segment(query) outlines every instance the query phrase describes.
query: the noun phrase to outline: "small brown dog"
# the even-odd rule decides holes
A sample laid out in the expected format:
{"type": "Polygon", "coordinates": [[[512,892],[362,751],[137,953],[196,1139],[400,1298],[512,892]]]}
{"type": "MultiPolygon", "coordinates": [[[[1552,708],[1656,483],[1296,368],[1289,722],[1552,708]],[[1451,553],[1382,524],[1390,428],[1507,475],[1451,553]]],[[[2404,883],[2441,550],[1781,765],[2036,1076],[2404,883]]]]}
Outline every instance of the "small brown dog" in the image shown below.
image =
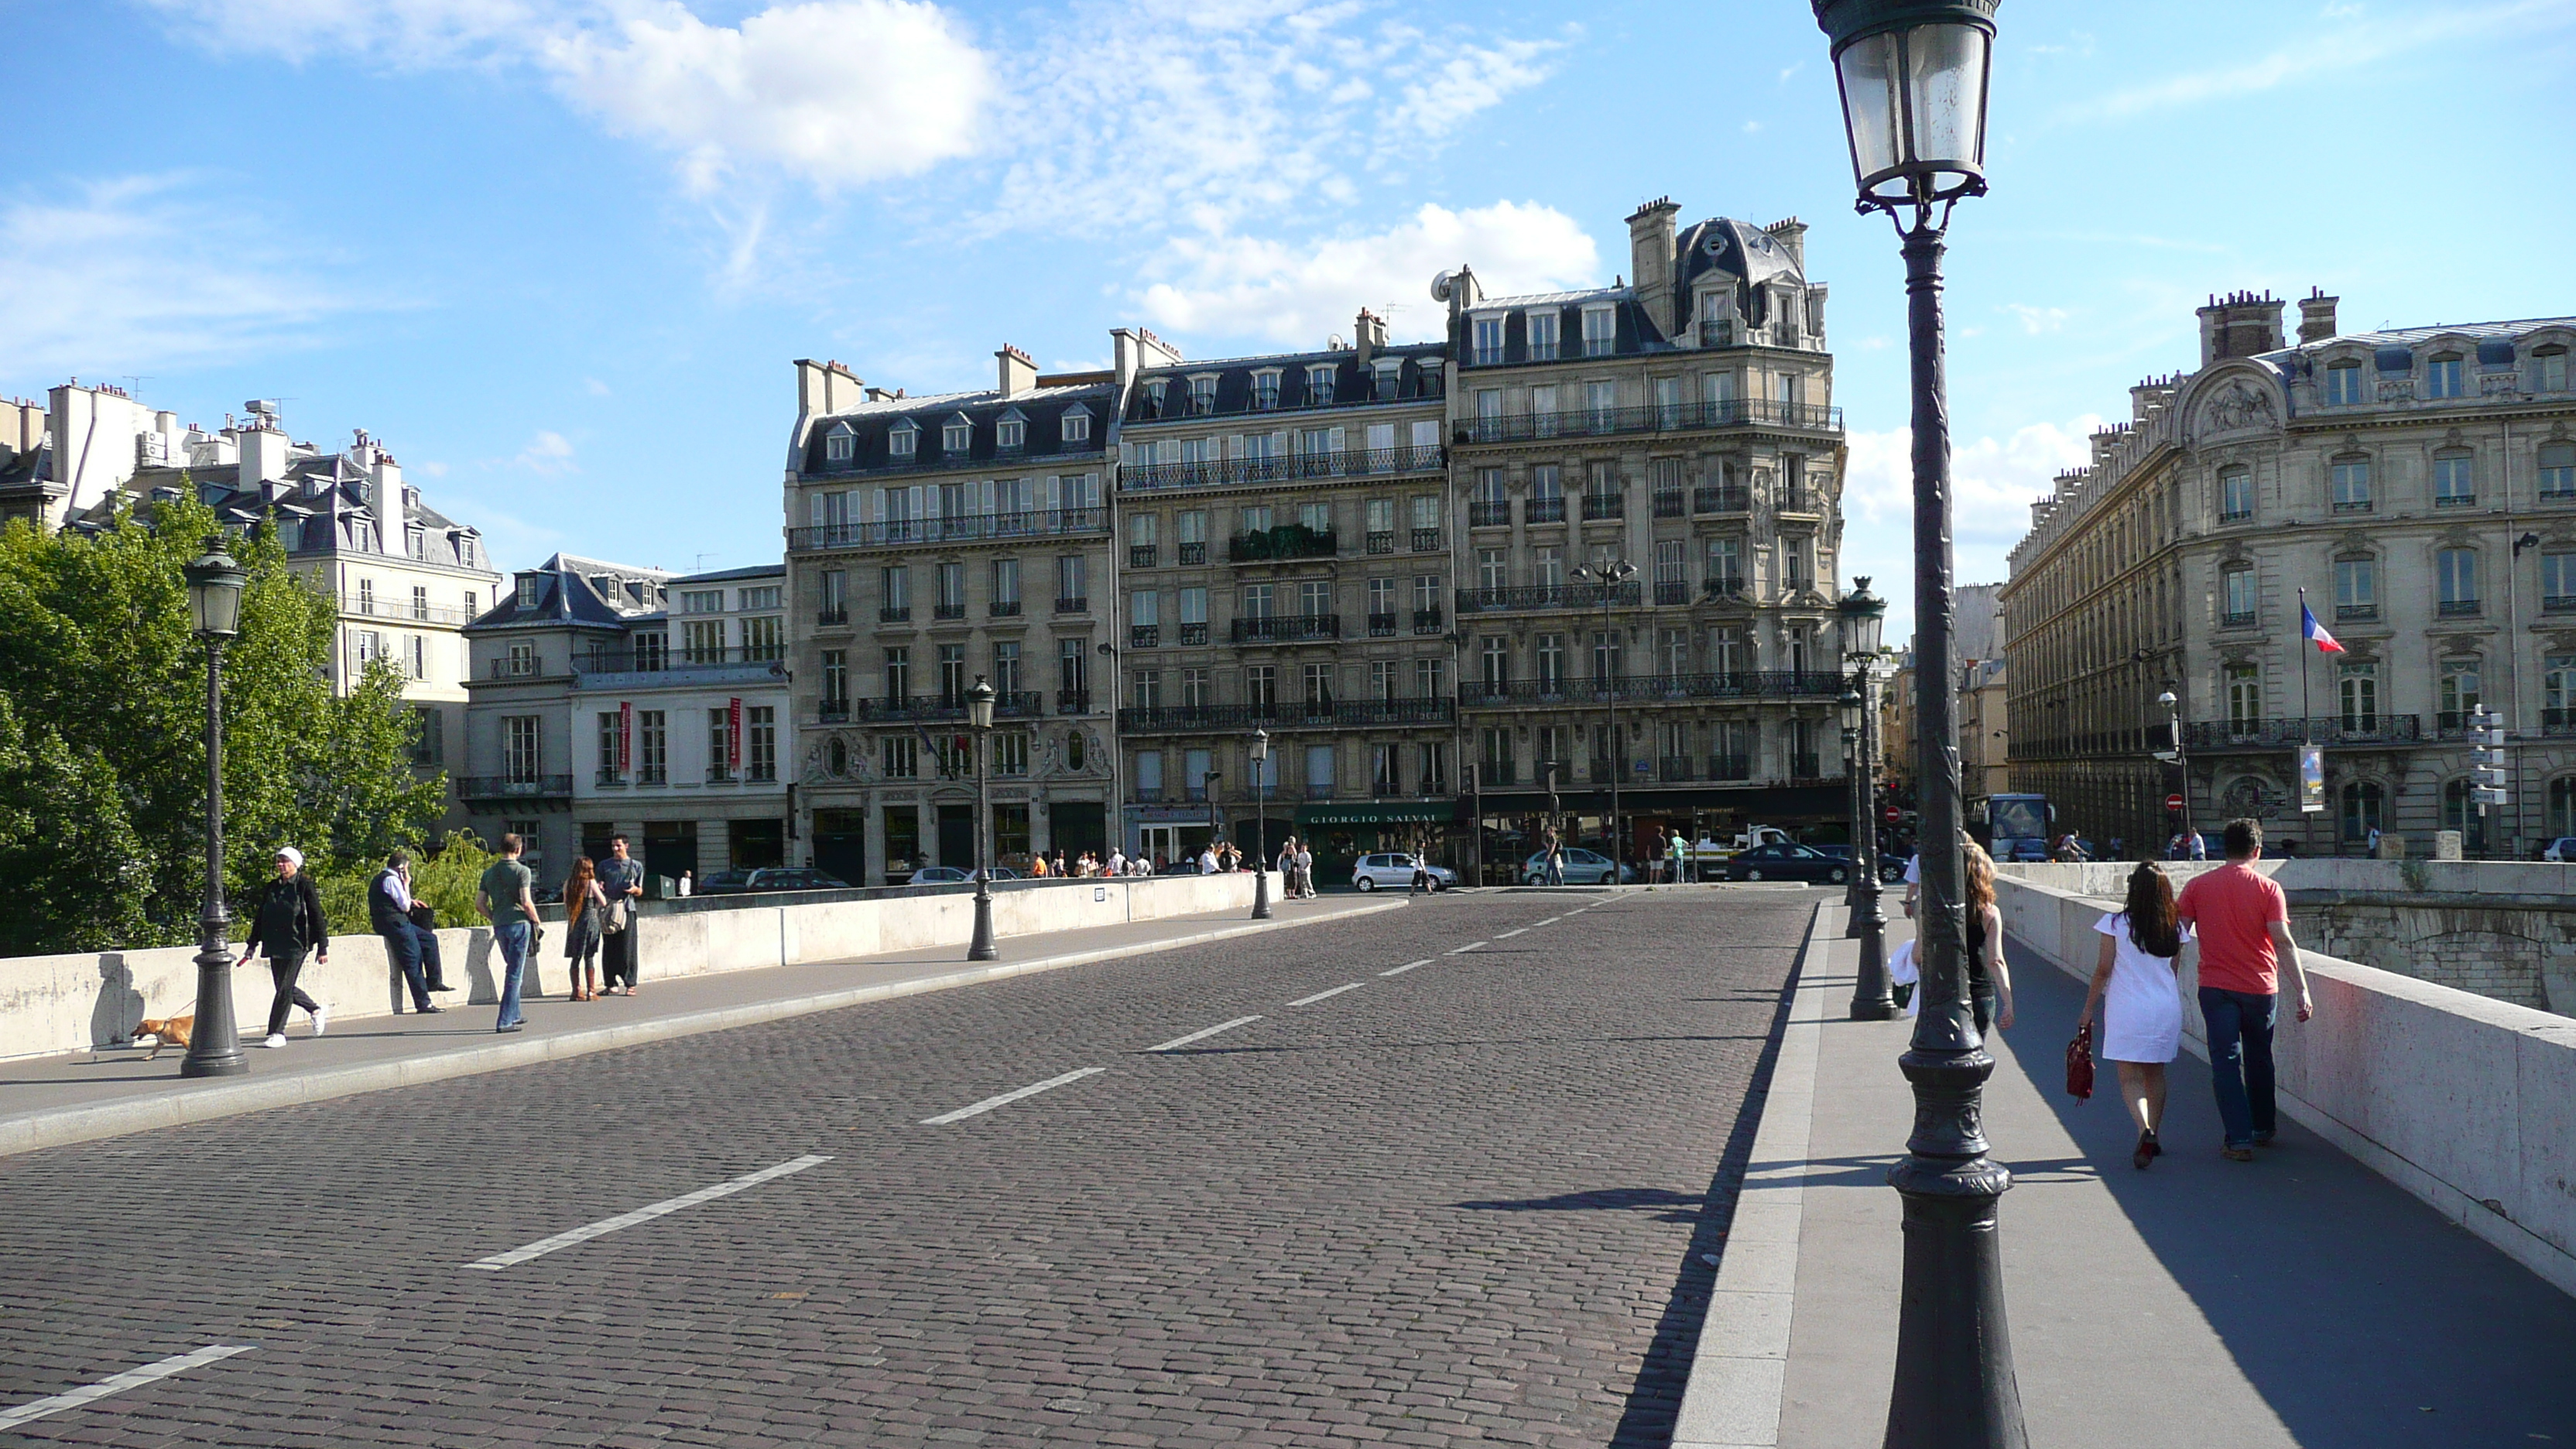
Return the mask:
{"type": "Polygon", "coordinates": [[[154,1045],[145,1060],[155,1059],[166,1045],[186,1049],[189,1045],[194,1018],[192,1013],[166,1019],[144,1019],[137,1024],[129,1040],[138,1045],[147,1034],[154,1038],[154,1045]]]}

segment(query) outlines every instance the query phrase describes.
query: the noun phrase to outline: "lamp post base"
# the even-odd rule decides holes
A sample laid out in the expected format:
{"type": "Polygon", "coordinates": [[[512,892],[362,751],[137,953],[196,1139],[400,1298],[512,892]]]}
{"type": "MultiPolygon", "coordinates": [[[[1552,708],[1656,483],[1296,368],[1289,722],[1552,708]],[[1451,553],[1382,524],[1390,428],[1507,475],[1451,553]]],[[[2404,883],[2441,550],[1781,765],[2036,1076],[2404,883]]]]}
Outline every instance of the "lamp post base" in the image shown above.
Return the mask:
{"type": "Polygon", "coordinates": [[[976,884],[973,930],[967,959],[971,961],[989,961],[998,959],[998,950],[995,939],[989,883],[985,875],[979,873],[976,884]]]}
{"type": "Polygon", "coordinates": [[[1273,907],[1268,878],[1270,873],[1265,866],[1256,868],[1256,888],[1250,919],[1272,919],[1273,907]]]}
{"type": "Polygon", "coordinates": [[[180,1076],[190,1078],[247,1074],[249,1064],[240,1047],[234,1010],[231,977],[233,962],[219,923],[210,928],[209,939],[195,959],[199,972],[196,1012],[189,1049],[180,1066],[180,1076]]]}

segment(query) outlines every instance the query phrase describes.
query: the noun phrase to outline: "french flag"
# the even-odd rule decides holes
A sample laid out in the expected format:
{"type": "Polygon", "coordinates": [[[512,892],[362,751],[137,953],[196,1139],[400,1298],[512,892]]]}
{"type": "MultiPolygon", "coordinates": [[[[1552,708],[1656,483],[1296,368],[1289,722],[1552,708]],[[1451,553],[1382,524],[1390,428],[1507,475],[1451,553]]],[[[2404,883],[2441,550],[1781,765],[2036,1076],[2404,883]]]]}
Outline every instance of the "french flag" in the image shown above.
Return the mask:
{"type": "Polygon", "coordinates": [[[2344,647],[2323,627],[2303,599],[2302,604],[2303,630],[2305,637],[2314,643],[2319,653],[2336,653],[2345,652],[2344,647]]]}

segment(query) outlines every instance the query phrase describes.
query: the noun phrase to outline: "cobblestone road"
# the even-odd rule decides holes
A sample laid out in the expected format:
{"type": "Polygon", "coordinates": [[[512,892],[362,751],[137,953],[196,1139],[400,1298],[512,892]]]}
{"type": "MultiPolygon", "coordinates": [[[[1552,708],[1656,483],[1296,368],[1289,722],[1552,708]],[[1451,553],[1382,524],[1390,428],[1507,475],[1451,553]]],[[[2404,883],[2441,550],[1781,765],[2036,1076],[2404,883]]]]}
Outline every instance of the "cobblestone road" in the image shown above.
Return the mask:
{"type": "Polygon", "coordinates": [[[17,1442],[119,1445],[1420,1444],[1663,1445],[1725,1218],[1750,1123],[1741,1121],[1815,894],[1753,888],[1618,898],[1443,897],[1390,913],[432,1085],[0,1160],[0,1411],[212,1344],[256,1348],[22,1427],[17,1442]],[[830,1162],[494,1272],[475,1260],[812,1153],[830,1162]],[[1092,1066],[1101,1072],[944,1126],[922,1121],[1092,1066]],[[1261,1019],[1163,1054],[1145,1048],[1256,1013],[1261,1019]]]}

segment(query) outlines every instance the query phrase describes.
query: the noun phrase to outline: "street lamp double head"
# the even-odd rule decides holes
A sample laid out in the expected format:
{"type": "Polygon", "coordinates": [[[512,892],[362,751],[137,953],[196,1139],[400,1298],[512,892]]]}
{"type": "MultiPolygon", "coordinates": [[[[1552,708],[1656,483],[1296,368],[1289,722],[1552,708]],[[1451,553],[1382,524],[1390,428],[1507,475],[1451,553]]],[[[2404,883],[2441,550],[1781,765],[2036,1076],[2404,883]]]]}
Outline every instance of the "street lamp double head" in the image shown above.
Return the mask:
{"type": "Polygon", "coordinates": [[[977,810],[975,842],[976,862],[973,932],[968,960],[981,961],[999,958],[994,932],[990,886],[990,806],[987,769],[990,733],[993,727],[997,692],[980,674],[966,696],[968,720],[976,754],[977,810]]]}
{"type": "Polygon", "coordinates": [[[2027,1443],[2010,1354],[1997,1232],[1998,1204],[2011,1176],[1989,1158],[1982,1130],[1982,1089],[1994,1067],[1969,1008],[1965,962],[1952,556],[1952,493],[1941,305],[1943,233],[1956,200],[1983,193],[1989,66],[1998,0],[1813,0],[1817,21],[1828,37],[1844,110],[1860,212],[1885,211],[1900,233],[1908,290],[1915,562],[1917,773],[1921,798],[1920,1009],[1910,1049],[1899,1061],[1917,1100],[1907,1156],[1889,1175],[1904,1200],[1904,1279],[1894,1380],[1885,1439],[1890,1449],[1966,1446],[2018,1449],[2027,1443]]]}
{"type": "Polygon", "coordinates": [[[1612,636],[1612,612],[1619,585],[1639,572],[1633,563],[1624,559],[1573,567],[1567,577],[1578,585],[1598,585],[1604,616],[1602,650],[1596,653],[1596,669],[1609,668],[1595,679],[1604,699],[1606,715],[1606,756],[1602,762],[1609,772],[1608,818],[1605,822],[1613,862],[1612,883],[1617,884],[1623,867],[1619,797],[1625,753],[1619,731],[1617,705],[1618,685],[1614,663],[1621,653],[1612,636]]]}
{"type": "Polygon", "coordinates": [[[1845,750],[1851,787],[1853,873],[1846,896],[1849,918],[1846,934],[1855,938],[1863,935],[1862,897],[1875,891],[1874,769],[1870,736],[1874,713],[1874,676],[1871,669],[1879,649],[1886,602],[1868,591],[1869,579],[1863,575],[1836,605],[1842,659],[1852,670],[1849,693],[1845,696],[1845,750]]]}
{"type": "Polygon", "coordinates": [[[1256,881],[1252,919],[1272,918],[1273,908],[1269,892],[1266,840],[1266,801],[1271,777],[1268,765],[1271,749],[1270,738],[1265,728],[1256,730],[1248,750],[1255,787],[1256,831],[1255,871],[1256,881]]]}
{"type": "Polygon", "coordinates": [[[231,980],[232,961],[227,942],[229,919],[223,886],[224,844],[221,784],[223,751],[221,662],[224,646],[238,634],[240,608],[249,575],[226,551],[224,537],[219,533],[206,538],[202,554],[181,567],[189,595],[193,634],[207,645],[206,746],[207,750],[206,873],[202,911],[196,1020],[188,1053],[179,1070],[183,1077],[245,1074],[248,1064],[239,1047],[231,980]]]}

